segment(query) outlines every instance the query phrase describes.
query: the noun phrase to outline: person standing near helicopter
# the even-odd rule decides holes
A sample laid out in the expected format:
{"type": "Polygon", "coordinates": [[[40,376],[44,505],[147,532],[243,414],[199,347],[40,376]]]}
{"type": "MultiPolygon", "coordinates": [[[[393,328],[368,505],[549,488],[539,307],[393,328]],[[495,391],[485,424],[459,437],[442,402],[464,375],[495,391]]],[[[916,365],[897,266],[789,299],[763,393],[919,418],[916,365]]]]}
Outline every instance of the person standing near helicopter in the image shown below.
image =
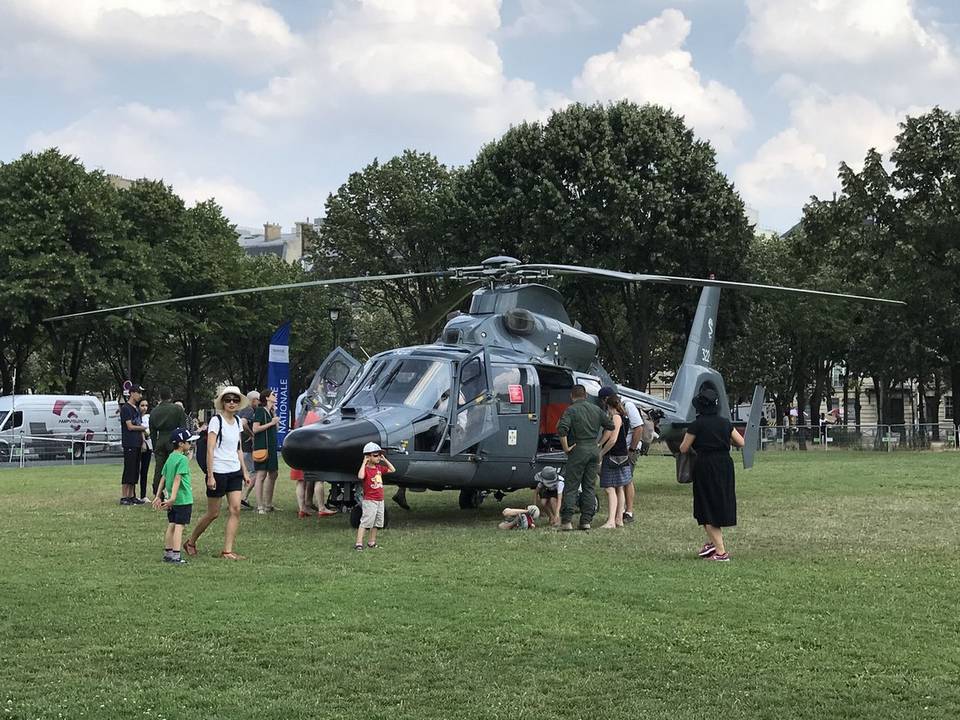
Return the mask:
{"type": "Polygon", "coordinates": [[[610,416],[593,403],[587,401],[586,388],[582,385],[575,385],[571,392],[572,403],[564,412],[557,426],[557,431],[563,450],[567,455],[567,463],[564,469],[566,479],[561,510],[561,521],[560,530],[572,530],[572,517],[579,504],[580,516],[579,529],[589,531],[596,506],[595,484],[599,473],[600,450],[598,444],[601,430],[614,430],[614,423],[610,416]]]}

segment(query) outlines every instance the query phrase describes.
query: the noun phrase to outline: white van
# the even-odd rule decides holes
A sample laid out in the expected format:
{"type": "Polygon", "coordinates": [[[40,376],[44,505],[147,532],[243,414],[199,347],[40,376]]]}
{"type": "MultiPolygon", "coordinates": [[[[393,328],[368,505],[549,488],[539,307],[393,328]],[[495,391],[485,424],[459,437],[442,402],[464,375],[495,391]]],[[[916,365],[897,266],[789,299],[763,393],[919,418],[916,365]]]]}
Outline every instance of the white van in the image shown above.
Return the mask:
{"type": "Polygon", "coordinates": [[[84,445],[81,441],[118,442],[120,437],[119,408],[115,400],[105,404],[98,397],[87,395],[17,395],[0,397],[0,461],[8,461],[13,457],[19,457],[21,446],[25,456],[33,456],[39,459],[53,459],[59,457],[81,459],[85,451],[103,453],[108,446],[101,444],[84,445]]]}

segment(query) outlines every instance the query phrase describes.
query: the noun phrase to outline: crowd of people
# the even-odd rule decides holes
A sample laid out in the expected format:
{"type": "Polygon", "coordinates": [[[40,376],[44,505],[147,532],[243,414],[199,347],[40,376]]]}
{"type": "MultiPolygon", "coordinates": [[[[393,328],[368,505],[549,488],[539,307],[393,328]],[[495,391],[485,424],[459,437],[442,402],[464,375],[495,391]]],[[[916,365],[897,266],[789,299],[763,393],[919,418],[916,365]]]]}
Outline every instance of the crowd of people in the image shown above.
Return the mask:
{"type": "MultiPolygon", "coordinates": [[[[244,560],[234,549],[242,508],[254,509],[248,500],[254,493],[257,514],[271,513],[279,465],[275,392],[269,389],[243,394],[237,386],[221,387],[214,401],[215,413],[207,424],[193,429],[182,407],[163,391],[152,414],[140,386],[133,386],[120,413],[124,456],[121,505],[145,504],[149,463],[154,457],[153,506],[169,513],[163,560],[179,564],[186,562],[180,551],[196,556],[200,537],[219,516],[226,497],[227,515],[221,558],[244,560]],[[201,438],[201,457],[197,458],[205,478],[206,510],[185,542],[181,537],[191,519],[193,499],[188,459],[192,443],[201,438]]],[[[525,508],[506,508],[500,529],[531,529],[542,516],[561,531],[574,530],[573,515],[579,514],[578,529],[590,530],[598,504],[596,497],[597,483],[606,495],[607,517],[602,529],[618,529],[634,521],[634,465],[651,438],[651,425],[633,402],[620,398],[613,387],[600,388],[597,404],[589,400],[585,387],[578,385],[571,391],[571,402],[558,422],[557,434],[566,457],[563,476],[556,467],[544,466],[535,476],[534,502],[525,508]]],[[[694,400],[698,418],[687,428],[678,452],[697,457],[693,467],[693,515],[708,537],[697,555],[717,562],[731,559],[723,539],[723,528],[736,525],[735,481],[730,447],[743,447],[744,441],[729,419],[718,415],[719,396],[714,388],[705,385],[694,400]]],[[[362,486],[362,513],[354,547],[358,550],[378,548],[377,531],[384,524],[384,475],[396,471],[378,444],[366,444],[357,477],[362,486]]],[[[297,482],[298,517],[336,515],[323,501],[323,483],[307,477],[309,473],[293,470],[290,477],[297,482]]]]}

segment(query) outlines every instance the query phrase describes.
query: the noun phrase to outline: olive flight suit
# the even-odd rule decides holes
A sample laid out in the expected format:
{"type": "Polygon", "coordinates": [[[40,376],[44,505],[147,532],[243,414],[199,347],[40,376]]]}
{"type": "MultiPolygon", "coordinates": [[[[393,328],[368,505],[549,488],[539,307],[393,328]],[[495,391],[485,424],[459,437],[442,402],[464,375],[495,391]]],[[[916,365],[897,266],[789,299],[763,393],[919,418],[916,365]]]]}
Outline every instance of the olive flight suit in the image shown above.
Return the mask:
{"type": "Polygon", "coordinates": [[[186,416],[184,410],[174,403],[167,401],[163,401],[152,410],[149,423],[154,453],[154,464],[153,492],[156,496],[162,480],[162,468],[165,462],[173,448],[169,439],[172,432],[178,428],[186,426],[186,416]]]}
{"type": "Polygon", "coordinates": [[[591,523],[595,510],[596,502],[595,485],[599,470],[599,452],[598,441],[601,429],[613,430],[614,424],[609,415],[593,403],[582,398],[573,402],[565,411],[558,424],[557,431],[559,437],[567,437],[568,446],[572,447],[564,469],[565,484],[561,510],[561,522],[570,522],[576,510],[579,492],[580,526],[591,523]]]}

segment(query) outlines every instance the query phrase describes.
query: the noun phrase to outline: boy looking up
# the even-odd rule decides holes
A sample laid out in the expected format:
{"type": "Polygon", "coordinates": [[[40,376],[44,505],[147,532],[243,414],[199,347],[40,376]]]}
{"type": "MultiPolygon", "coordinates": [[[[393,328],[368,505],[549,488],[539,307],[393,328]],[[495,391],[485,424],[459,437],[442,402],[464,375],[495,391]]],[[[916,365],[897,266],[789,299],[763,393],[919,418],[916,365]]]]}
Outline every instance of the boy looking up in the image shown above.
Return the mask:
{"type": "Polygon", "coordinates": [[[366,529],[371,529],[370,537],[367,547],[372,549],[378,547],[376,540],[378,528],[382,528],[384,524],[384,492],[382,474],[395,472],[395,467],[386,459],[380,446],[373,442],[369,442],[363,447],[364,459],[357,475],[363,483],[362,516],[357,532],[355,546],[356,551],[363,550],[363,542],[366,529]]]}
{"type": "Polygon", "coordinates": [[[162,501],[159,493],[155,498],[153,504],[156,509],[167,509],[168,524],[165,536],[164,562],[179,564],[186,564],[186,560],[181,557],[181,546],[183,529],[190,522],[193,502],[189,464],[190,444],[200,436],[190,434],[185,428],[178,428],[170,435],[170,444],[173,448],[163,466],[162,471],[164,479],[166,500],[162,501]]]}

